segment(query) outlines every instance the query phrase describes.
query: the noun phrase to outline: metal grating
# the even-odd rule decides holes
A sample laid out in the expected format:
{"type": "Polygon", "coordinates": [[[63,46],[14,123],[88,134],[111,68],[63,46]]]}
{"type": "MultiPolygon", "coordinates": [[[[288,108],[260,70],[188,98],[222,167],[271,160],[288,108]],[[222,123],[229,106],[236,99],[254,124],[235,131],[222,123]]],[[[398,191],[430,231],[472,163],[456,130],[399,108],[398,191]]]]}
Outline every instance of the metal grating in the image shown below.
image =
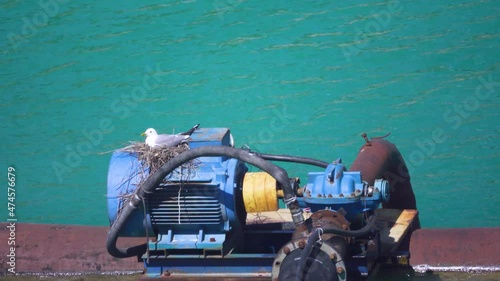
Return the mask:
{"type": "Polygon", "coordinates": [[[219,198],[220,190],[218,185],[208,184],[170,184],[166,185],[160,185],[156,190],[153,196],[148,199],[148,204],[152,225],[158,225],[185,224],[219,224],[223,222],[221,206],[219,198]]]}

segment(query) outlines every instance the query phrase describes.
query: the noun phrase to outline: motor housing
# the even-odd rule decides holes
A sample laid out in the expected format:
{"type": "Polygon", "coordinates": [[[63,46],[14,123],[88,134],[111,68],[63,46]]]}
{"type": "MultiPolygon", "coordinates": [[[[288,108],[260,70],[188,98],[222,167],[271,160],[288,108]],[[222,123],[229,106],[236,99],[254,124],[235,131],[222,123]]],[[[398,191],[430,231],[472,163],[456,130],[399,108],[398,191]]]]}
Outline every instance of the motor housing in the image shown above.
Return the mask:
{"type": "MultiPolygon", "coordinates": [[[[194,161],[194,168],[188,169],[182,166],[171,173],[156,188],[154,192],[143,201],[144,205],[135,210],[131,217],[122,229],[121,236],[148,236],[157,238],[148,243],[149,250],[181,249],[222,250],[228,234],[241,229],[245,215],[241,203],[241,187],[243,176],[248,169],[243,162],[236,159],[224,157],[200,157],[194,161]]],[[[108,213],[111,224],[115,219],[127,197],[132,195],[142,179],[147,176],[147,167],[143,167],[136,154],[118,151],[112,154],[108,176],[108,213]],[[146,170],[146,175],[138,173],[146,170]]],[[[191,136],[190,149],[202,146],[231,146],[231,136],[228,128],[208,128],[196,130],[191,136]]]]}

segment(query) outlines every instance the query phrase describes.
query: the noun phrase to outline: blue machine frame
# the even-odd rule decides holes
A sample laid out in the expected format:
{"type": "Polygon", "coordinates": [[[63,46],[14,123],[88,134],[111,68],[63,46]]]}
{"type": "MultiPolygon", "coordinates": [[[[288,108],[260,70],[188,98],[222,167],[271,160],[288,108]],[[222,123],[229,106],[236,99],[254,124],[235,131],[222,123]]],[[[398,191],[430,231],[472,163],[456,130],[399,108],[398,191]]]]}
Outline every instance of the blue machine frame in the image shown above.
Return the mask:
{"type": "MultiPolygon", "coordinates": [[[[248,169],[244,162],[235,159],[223,157],[202,157],[196,159],[196,168],[187,173],[183,167],[168,175],[151,196],[145,200],[143,206],[135,210],[130,218],[122,228],[120,237],[140,237],[149,236],[148,251],[143,257],[148,276],[155,277],[171,273],[208,276],[229,274],[233,276],[271,276],[272,264],[277,252],[291,237],[294,229],[287,229],[282,225],[274,226],[245,225],[246,214],[242,201],[242,179],[248,169]]],[[[376,209],[383,200],[388,200],[389,188],[386,181],[377,181],[372,191],[362,179],[360,172],[347,172],[340,159],[328,166],[324,172],[312,172],[308,174],[308,183],[304,190],[304,197],[300,198],[301,204],[310,207],[312,211],[329,209],[345,213],[348,219],[352,219],[362,212],[376,209]]],[[[117,151],[112,155],[109,167],[107,191],[108,215],[112,224],[125,201],[123,196],[131,196],[140,182],[149,173],[142,166],[136,155],[127,152],[117,151]]],[[[205,128],[196,130],[191,136],[190,148],[205,146],[231,146],[232,137],[228,128],[205,128]]]]}

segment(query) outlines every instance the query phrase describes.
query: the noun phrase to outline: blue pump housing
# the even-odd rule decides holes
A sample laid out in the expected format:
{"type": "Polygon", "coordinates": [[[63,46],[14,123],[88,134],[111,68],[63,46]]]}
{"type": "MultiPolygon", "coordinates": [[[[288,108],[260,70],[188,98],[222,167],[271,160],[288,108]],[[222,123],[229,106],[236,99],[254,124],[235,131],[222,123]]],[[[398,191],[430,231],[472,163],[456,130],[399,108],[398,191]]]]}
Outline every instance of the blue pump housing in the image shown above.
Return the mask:
{"type": "MultiPolygon", "coordinates": [[[[142,236],[157,237],[149,242],[149,250],[180,249],[199,249],[222,250],[226,241],[228,233],[241,227],[236,201],[241,185],[241,180],[247,169],[244,163],[236,159],[221,157],[200,157],[195,160],[198,165],[188,173],[180,167],[166,177],[153,194],[145,200],[142,208],[136,209],[127,223],[122,229],[121,236],[142,236]]],[[[118,212],[124,202],[123,195],[129,194],[136,189],[141,177],[138,173],[143,170],[135,154],[117,151],[112,155],[108,175],[108,213],[111,224],[115,219],[118,212]]],[[[206,128],[197,130],[191,135],[190,148],[205,146],[231,145],[232,141],[229,129],[225,128],[206,128]]]]}
{"type": "Polygon", "coordinates": [[[389,199],[389,187],[386,180],[376,180],[374,187],[368,187],[366,182],[362,182],[362,174],[358,171],[348,171],[342,163],[342,159],[338,159],[327,167],[324,172],[312,172],[308,173],[308,182],[304,192],[303,202],[314,212],[323,209],[329,209],[342,212],[348,220],[354,220],[358,214],[366,211],[375,210],[381,202],[389,199]]]}

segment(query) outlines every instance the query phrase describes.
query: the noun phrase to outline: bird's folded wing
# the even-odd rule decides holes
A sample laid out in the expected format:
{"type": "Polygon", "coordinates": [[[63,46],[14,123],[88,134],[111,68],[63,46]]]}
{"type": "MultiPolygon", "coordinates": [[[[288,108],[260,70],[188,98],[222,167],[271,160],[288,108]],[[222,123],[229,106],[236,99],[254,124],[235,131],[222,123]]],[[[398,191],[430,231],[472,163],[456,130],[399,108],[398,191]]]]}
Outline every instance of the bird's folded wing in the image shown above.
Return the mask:
{"type": "Polygon", "coordinates": [[[178,145],[183,141],[190,137],[186,135],[158,135],[155,141],[156,145],[165,146],[176,146],[178,145]]]}

